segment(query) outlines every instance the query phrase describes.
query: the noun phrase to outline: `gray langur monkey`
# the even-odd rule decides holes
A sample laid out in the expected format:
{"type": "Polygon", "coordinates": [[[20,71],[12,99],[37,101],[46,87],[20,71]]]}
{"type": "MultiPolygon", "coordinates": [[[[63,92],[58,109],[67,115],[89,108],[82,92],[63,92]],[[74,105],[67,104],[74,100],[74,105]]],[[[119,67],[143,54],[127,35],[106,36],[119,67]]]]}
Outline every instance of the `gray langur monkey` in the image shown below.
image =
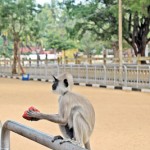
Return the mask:
{"type": "MultiPolygon", "coordinates": [[[[61,131],[64,137],[68,139],[73,139],[89,150],[91,150],[90,145],[90,137],[93,131],[94,126],[95,122],[95,113],[93,107],[89,101],[84,97],[78,94],[71,92],[72,87],[74,83],[73,82],[73,78],[71,74],[67,73],[63,73],[57,77],[54,77],[54,81],[52,87],[53,92],[54,92],[60,95],[59,99],[58,100],[59,106],[59,110],[58,114],[44,114],[39,112],[29,111],[28,110],[28,115],[35,118],[41,119],[45,119],[52,122],[57,123],[58,123],[61,131]]],[[[56,136],[55,140],[60,136],[56,136]]]]}

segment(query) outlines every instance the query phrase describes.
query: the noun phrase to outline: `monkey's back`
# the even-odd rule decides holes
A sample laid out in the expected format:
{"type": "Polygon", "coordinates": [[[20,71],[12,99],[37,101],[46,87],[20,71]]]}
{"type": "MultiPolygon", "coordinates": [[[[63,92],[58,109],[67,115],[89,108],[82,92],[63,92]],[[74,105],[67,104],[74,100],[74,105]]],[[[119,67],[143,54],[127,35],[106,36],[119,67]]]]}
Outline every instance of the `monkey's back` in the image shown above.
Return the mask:
{"type": "Polygon", "coordinates": [[[63,116],[64,115],[68,114],[68,116],[67,117],[69,126],[72,127],[72,115],[71,117],[72,111],[78,111],[82,116],[85,121],[88,125],[90,130],[90,133],[92,133],[94,127],[95,121],[95,114],[94,109],[92,105],[89,101],[89,100],[84,97],[81,95],[71,92],[67,92],[66,94],[60,97],[59,102],[59,114],[63,116]]]}

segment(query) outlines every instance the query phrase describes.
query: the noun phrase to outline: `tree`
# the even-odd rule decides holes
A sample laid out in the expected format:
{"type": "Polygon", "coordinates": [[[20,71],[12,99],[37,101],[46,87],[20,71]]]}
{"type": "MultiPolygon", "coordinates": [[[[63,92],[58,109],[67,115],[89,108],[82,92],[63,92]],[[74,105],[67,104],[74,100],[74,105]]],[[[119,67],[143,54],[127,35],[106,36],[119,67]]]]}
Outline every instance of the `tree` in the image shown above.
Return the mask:
{"type": "Polygon", "coordinates": [[[116,15],[117,17],[116,4],[117,4],[116,1],[108,2],[102,1],[92,0],[94,1],[89,2],[76,4],[71,2],[72,1],[68,1],[64,4],[66,4],[67,11],[71,19],[76,19],[76,22],[72,30],[70,28],[70,32],[71,36],[78,36],[80,39],[88,29],[91,33],[97,35],[97,39],[103,39],[107,40],[111,39],[111,35],[117,34],[117,25],[116,27],[117,19],[116,15]],[[113,29],[112,27],[113,25],[113,29]]]}
{"type": "MultiPolygon", "coordinates": [[[[123,36],[124,38],[128,43],[130,45],[133,47],[135,55],[137,56],[139,53],[141,56],[145,56],[145,50],[146,46],[150,40],[150,33],[149,35],[150,27],[150,5],[147,0],[143,1],[145,0],[137,1],[137,3],[133,5],[132,4],[130,8],[129,5],[125,10],[124,8],[124,13],[127,15],[124,15],[123,19],[124,27],[123,25],[124,32],[123,36]]],[[[145,61],[140,62],[143,63],[145,63],[145,61]]]]}
{"type": "Polygon", "coordinates": [[[57,51],[68,50],[66,49],[74,48],[76,47],[74,41],[69,39],[66,30],[66,26],[68,22],[65,20],[67,19],[65,13],[63,9],[59,8],[59,7],[55,1],[54,2],[53,0],[51,5],[45,4],[41,12],[37,15],[37,19],[40,20],[40,30],[41,28],[40,36],[40,40],[41,38],[44,42],[43,46],[44,45],[46,49],[54,49],[57,51]]]}
{"type": "Polygon", "coordinates": [[[0,27],[1,31],[5,29],[6,30],[7,28],[8,36],[12,41],[13,39],[14,50],[14,54],[12,72],[14,74],[18,73],[17,72],[16,68],[17,62],[17,60],[21,69],[22,73],[24,73],[20,63],[19,50],[19,43],[21,42],[21,38],[26,37],[26,36],[31,34],[34,29],[34,28],[31,24],[31,23],[34,19],[37,13],[40,9],[40,5],[37,7],[34,0],[1,0],[0,13],[0,27]]]}
{"type": "MultiPolygon", "coordinates": [[[[88,31],[87,30],[84,34],[83,39],[82,37],[80,41],[79,39],[79,47],[80,51],[83,51],[86,56],[87,54],[87,57],[91,57],[89,56],[96,54],[100,54],[103,49],[103,48],[102,44],[103,46],[104,44],[101,40],[101,42],[94,39],[96,38],[88,31]]],[[[108,42],[106,46],[105,44],[105,49],[106,48],[108,48],[108,44],[109,46],[108,42]]]]}
{"type": "MultiPolygon", "coordinates": [[[[118,4],[116,0],[113,1],[109,0],[92,0],[77,4],[70,0],[65,2],[66,8],[68,13],[72,19],[77,18],[78,18],[78,20],[75,25],[70,31],[71,36],[75,36],[82,37],[86,31],[90,31],[93,34],[97,35],[97,39],[101,40],[111,40],[118,35],[118,4]]],[[[135,55],[140,54],[145,57],[145,49],[146,45],[150,40],[149,27],[150,29],[150,8],[149,1],[147,0],[135,0],[133,1],[124,1],[123,6],[123,30],[124,28],[123,36],[124,40],[125,40],[133,47],[135,54],[135,55]],[[146,12],[145,10],[146,7],[146,12]]]]}

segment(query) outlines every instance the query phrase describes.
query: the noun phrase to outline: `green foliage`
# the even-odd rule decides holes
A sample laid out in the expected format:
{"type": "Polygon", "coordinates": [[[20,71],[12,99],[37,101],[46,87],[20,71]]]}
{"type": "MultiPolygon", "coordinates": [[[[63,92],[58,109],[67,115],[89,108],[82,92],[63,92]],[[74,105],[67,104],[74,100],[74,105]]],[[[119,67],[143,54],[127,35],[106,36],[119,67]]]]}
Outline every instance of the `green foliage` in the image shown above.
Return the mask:
{"type": "Polygon", "coordinates": [[[2,36],[0,36],[0,56],[11,57],[12,55],[12,49],[13,45],[12,44],[14,43],[6,41],[9,43],[5,44],[4,45],[4,40],[2,36]]]}
{"type": "Polygon", "coordinates": [[[80,41],[79,45],[79,49],[81,49],[87,54],[92,54],[96,49],[96,53],[98,53],[105,48],[110,48],[111,44],[111,42],[115,37],[115,42],[116,40],[116,36],[118,32],[118,28],[117,23],[118,23],[117,18],[117,5],[116,1],[111,1],[107,0],[103,1],[91,0],[93,1],[87,1],[83,3],[77,4],[68,0],[65,4],[66,6],[66,10],[70,18],[71,19],[75,22],[74,25],[70,26],[66,28],[70,36],[70,38],[78,39],[80,41]]]}
{"type": "Polygon", "coordinates": [[[117,6],[116,1],[104,1],[100,2],[96,1],[92,1],[90,2],[85,4],[85,3],[77,5],[73,3],[68,3],[70,2],[66,3],[67,12],[72,15],[72,18],[78,18],[75,25],[72,29],[69,29],[70,33],[71,37],[72,36],[76,35],[78,38],[82,38],[82,37],[87,30],[91,32],[96,35],[98,39],[106,40],[111,39],[111,37],[110,35],[116,34],[118,33],[117,28],[117,20],[116,18],[117,14],[116,9],[117,11],[117,6]],[[69,6],[67,5],[69,4],[69,6]],[[107,6],[107,10],[106,8],[107,6]]]}
{"type": "Polygon", "coordinates": [[[80,41],[79,42],[79,47],[80,51],[84,52],[84,54],[89,55],[91,55],[100,54],[101,52],[104,48],[105,46],[105,48],[109,48],[110,43],[109,42],[105,42],[101,41],[100,43],[100,41],[96,41],[94,36],[88,31],[86,31],[84,35],[80,41]]]}
{"type": "Polygon", "coordinates": [[[36,23],[31,25],[31,23],[36,15],[40,10],[40,5],[36,6],[35,1],[33,0],[17,0],[19,1],[13,0],[1,0],[0,15],[0,27],[1,31],[6,30],[7,30],[8,36],[10,38],[14,40],[20,40],[20,38],[24,38],[23,37],[28,35],[32,33],[30,32],[33,31],[33,27],[37,32],[37,30],[36,26],[32,26],[36,24],[36,23]]]}
{"type": "MultiPolygon", "coordinates": [[[[34,0],[0,0],[0,29],[1,33],[5,32],[5,35],[9,41],[13,41],[18,40],[22,45],[37,46],[41,46],[47,50],[52,49],[56,49],[57,51],[66,50],[72,48],[78,48],[83,50],[87,54],[91,54],[95,49],[97,54],[104,48],[111,48],[112,42],[117,41],[118,37],[118,0],[84,0],[80,2],[73,0],[67,0],[63,3],[58,4],[58,1],[52,0],[50,4],[46,4],[43,6],[37,5],[34,0]]],[[[149,4],[149,0],[123,0],[123,36],[126,41],[131,45],[130,43],[132,40],[131,36],[133,32],[134,21],[133,17],[137,11],[139,19],[139,25],[142,24],[143,17],[148,17],[147,9],[149,4]],[[131,23],[129,18],[131,12],[132,16],[131,23]],[[129,26],[131,26],[130,32],[129,30],[129,26]]],[[[6,51],[10,54],[9,52],[12,48],[12,42],[10,46],[6,46],[6,51]]],[[[150,39],[150,33],[146,37],[147,40],[150,39]]],[[[129,46],[124,42],[126,47],[129,46]]]]}
{"type": "Polygon", "coordinates": [[[137,12],[141,14],[142,15],[148,16],[146,15],[148,15],[147,10],[147,6],[149,6],[150,4],[149,0],[129,0],[131,1],[127,0],[124,0],[123,2],[123,6],[125,10],[131,10],[133,12],[137,12]]]}
{"type": "Polygon", "coordinates": [[[66,50],[71,48],[75,48],[75,42],[72,40],[68,39],[68,35],[66,31],[66,19],[67,19],[65,14],[63,10],[57,7],[59,6],[55,5],[51,5],[45,4],[43,8],[42,9],[41,14],[40,12],[37,16],[38,21],[39,19],[39,26],[40,31],[38,35],[39,35],[39,40],[43,41],[42,42],[43,47],[44,47],[47,49],[56,49],[57,51],[66,50]]]}
{"type": "MultiPolygon", "coordinates": [[[[67,11],[71,19],[76,20],[75,26],[67,28],[67,30],[69,33],[71,38],[75,38],[82,39],[85,35],[86,31],[88,31],[92,33],[92,35],[97,37],[96,39],[101,41],[117,41],[118,37],[118,2],[117,0],[111,1],[113,0],[86,0],[86,2],[81,3],[77,4],[73,1],[69,0],[65,3],[67,11]]],[[[124,0],[123,3],[123,37],[125,41],[134,48],[135,52],[135,54],[140,53],[144,56],[145,45],[150,39],[148,32],[149,34],[150,18],[150,5],[149,0],[124,0]],[[132,14],[132,19],[129,20],[129,14],[132,14]],[[137,15],[136,20],[136,22],[134,16],[137,15]],[[130,27],[130,31],[128,30],[130,27]]]]}
{"type": "Polygon", "coordinates": [[[76,47],[72,41],[65,39],[65,37],[61,37],[56,35],[49,35],[48,40],[50,41],[48,43],[50,48],[52,49],[56,49],[58,51],[66,50],[71,49],[76,47]]]}

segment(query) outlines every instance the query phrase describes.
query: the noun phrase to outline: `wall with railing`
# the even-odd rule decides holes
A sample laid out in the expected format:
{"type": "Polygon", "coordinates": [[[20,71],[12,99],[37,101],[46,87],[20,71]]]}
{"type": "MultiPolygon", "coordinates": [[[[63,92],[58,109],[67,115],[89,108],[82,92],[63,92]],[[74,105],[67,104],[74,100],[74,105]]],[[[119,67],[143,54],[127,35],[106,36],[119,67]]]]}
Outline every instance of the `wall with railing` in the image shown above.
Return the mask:
{"type": "MultiPolygon", "coordinates": [[[[150,65],[122,65],[121,77],[120,79],[120,74],[119,65],[115,64],[105,64],[107,65],[101,64],[64,64],[60,65],[56,64],[47,64],[39,63],[39,65],[35,64],[29,65],[24,66],[24,69],[27,74],[30,74],[30,78],[43,79],[48,80],[52,80],[52,76],[50,75],[56,75],[63,72],[68,72],[72,74],[74,78],[74,82],[77,83],[93,84],[106,85],[121,86],[139,88],[150,88],[150,65]]],[[[4,65],[0,65],[0,75],[7,75],[11,76],[11,66],[8,64],[2,64],[4,65]]]]}

